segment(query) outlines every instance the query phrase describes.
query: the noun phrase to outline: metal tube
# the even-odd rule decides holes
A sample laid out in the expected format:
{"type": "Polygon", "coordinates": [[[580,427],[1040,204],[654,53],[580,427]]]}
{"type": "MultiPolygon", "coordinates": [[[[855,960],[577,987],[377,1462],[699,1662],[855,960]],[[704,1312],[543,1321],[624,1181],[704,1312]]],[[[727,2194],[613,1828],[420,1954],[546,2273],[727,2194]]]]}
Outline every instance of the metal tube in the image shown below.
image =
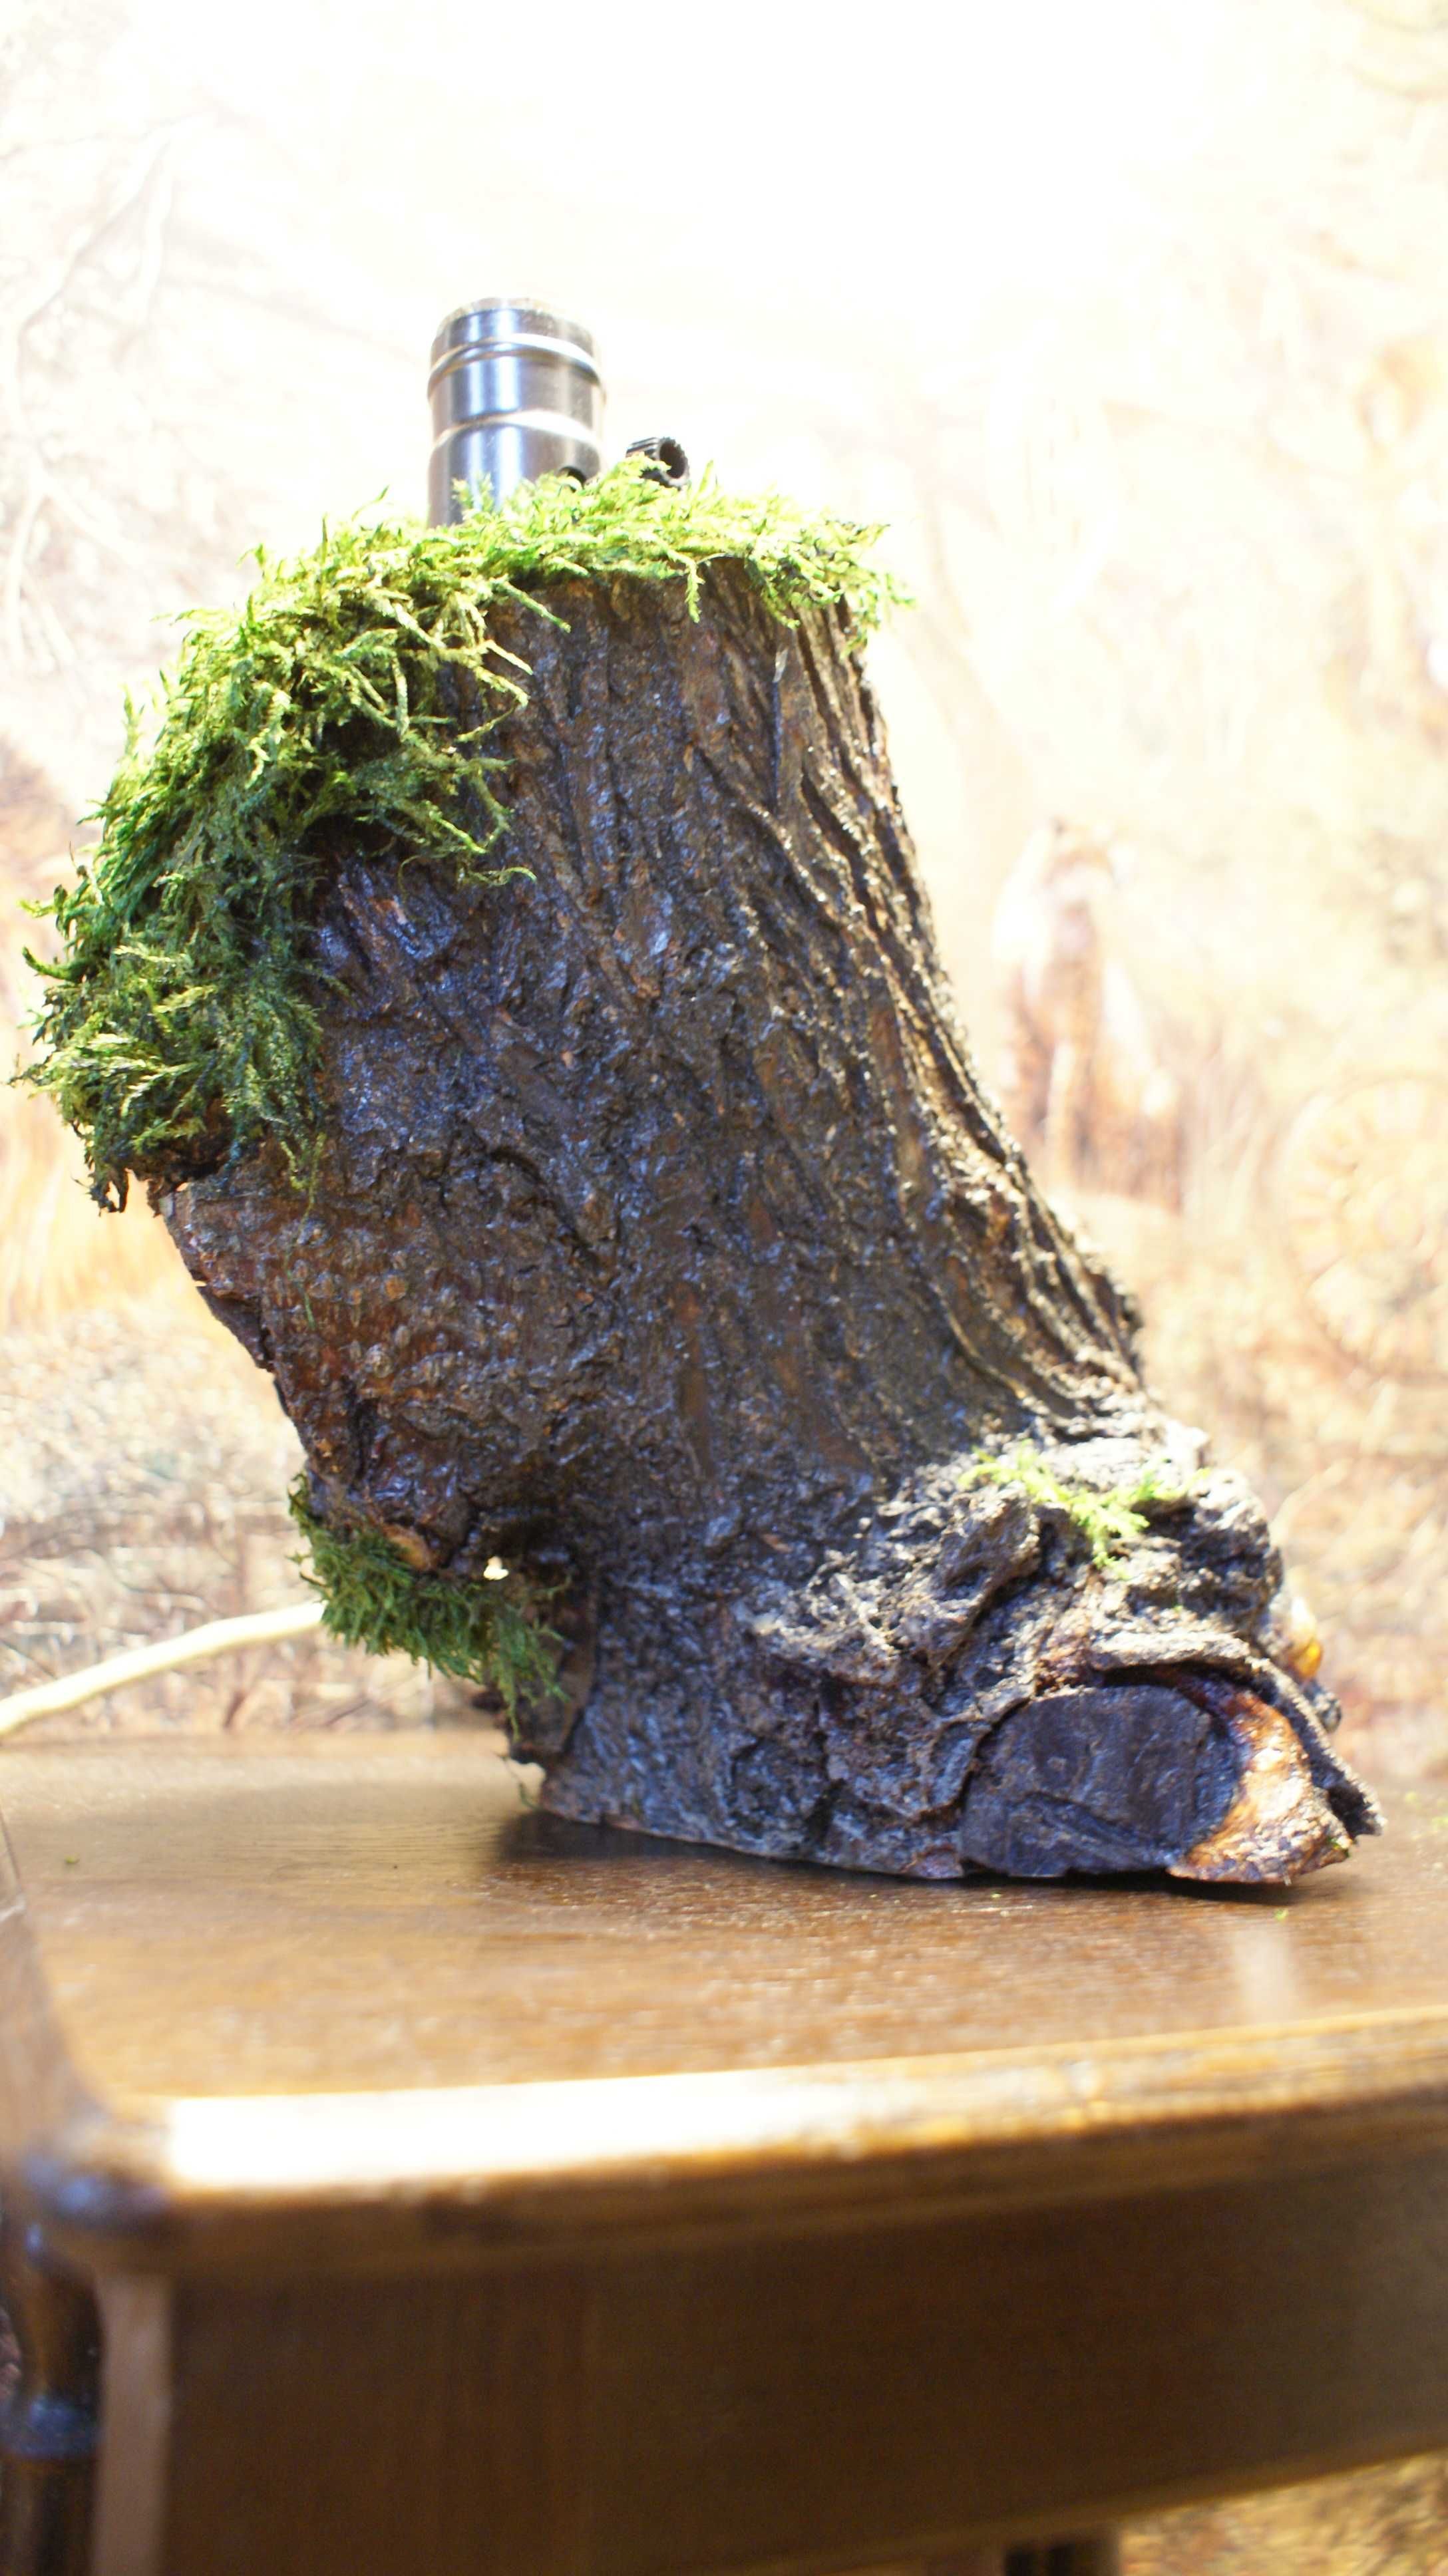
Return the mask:
{"type": "Polygon", "coordinates": [[[434,431],[429,476],[429,518],[432,524],[454,523],[463,515],[457,485],[475,492],[487,485],[498,501],[519,484],[550,472],[568,472],[583,482],[600,471],[603,389],[590,333],[533,301],[505,297],[484,299],[447,316],[433,342],[428,381],[434,431]]]}

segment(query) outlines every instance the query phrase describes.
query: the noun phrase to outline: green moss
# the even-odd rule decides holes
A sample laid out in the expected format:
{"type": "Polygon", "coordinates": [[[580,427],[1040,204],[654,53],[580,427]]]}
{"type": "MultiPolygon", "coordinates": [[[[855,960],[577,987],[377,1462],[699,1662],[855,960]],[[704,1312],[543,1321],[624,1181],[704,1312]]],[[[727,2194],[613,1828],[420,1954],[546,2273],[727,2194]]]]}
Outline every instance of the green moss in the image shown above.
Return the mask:
{"type": "Polygon", "coordinates": [[[516,1570],[499,1582],[462,1583],[414,1569],[379,1532],[333,1528],[310,1509],[304,1475],[290,1488],[289,1509],[308,1546],[308,1562],[299,1559],[305,1580],[324,1597],[323,1626],[340,1640],[378,1654],[400,1652],[436,1671],[498,1691],[512,1720],[519,1697],[555,1696],[562,1641],[543,1621],[539,1595],[516,1570]]]}
{"type": "Polygon", "coordinates": [[[488,884],[506,874],[503,764],[489,744],[506,713],[526,701],[527,665],[492,641],[488,621],[502,600],[551,616],[534,593],[566,577],[683,583],[696,616],[704,567],[728,559],[746,566],[771,614],[788,625],[814,606],[843,604],[863,638],[897,593],[869,558],[877,530],[800,512],[775,495],[753,500],[725,495],[709,475],[679,491],[648,480],[635,459],[580,487],[556,477],[522,487],[499,508],[484,498],[457,527],[345,523],[295,561],[274,562],[258,549],[259,580],[240,613],[191,613],[176,669],[163,683],[148,740],[129,701],[127,749],[99,812],[100,841],[76,884],[43,908],[60,932],[26,1079],[49,1093],[84,1140],[96,1197],[123,1205],[129,1174],[170,1179],[274,1136],[299,1184],[314,1167],[319,1133],[314,1091],[319,992],[307,949],[321,874],[344,848],[405,848],[488,884]],[[474,721],[459,725],[460,689],[474,706],[474,721]]]}
{"type": "Polygon", "coordinates": [[[1103,1491],[1062,1482],[1037,1453],[1024,1444],[1008,1455],[979,1457],[967,1472],[967,1481],[987,1481],[1020,1487],[1034,1504],[1063,1514],[1086,1542],[1094,1565],[1103,1570],[1147,1533],[1150,1526],[1143,1507],[1155,1504],[1167,1508],[1186,1499],[1181,1479],[1158,1467],[1148,1467],[1132,1485],[1103,1491]]]}

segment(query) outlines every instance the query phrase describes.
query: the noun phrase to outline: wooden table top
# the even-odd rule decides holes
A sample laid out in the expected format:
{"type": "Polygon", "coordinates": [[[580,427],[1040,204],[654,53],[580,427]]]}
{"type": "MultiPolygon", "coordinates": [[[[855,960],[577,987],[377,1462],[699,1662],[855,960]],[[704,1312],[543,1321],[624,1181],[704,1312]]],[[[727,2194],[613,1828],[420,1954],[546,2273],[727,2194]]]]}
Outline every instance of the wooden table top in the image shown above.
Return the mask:
{"type": "Polygon", "coordinates": [[[1407,2151],[1448,2138],[1448,1791],[1390,1799],[1386,1838],[1286,1895],[1161,1885],[927,1886],[783,1866],[567,1825],[529,1811],[516,1779],[482,1740],[445,1735],[15,1745],[0,1755],[0,1797],[15,1879],[0,1895],[0,2172],[23,2176],[55,2227],[100,2263],[175,2268],[305,2251],[322,2266],[389,2243],[444,2263],[461,2240],[499,2252],[584,2230],[673,2231],[920,2208],[921,2204],[1060,2200],[1261,2168],[1264,2158],[1322,2162],[1395,2140],[1407,2151]]]}

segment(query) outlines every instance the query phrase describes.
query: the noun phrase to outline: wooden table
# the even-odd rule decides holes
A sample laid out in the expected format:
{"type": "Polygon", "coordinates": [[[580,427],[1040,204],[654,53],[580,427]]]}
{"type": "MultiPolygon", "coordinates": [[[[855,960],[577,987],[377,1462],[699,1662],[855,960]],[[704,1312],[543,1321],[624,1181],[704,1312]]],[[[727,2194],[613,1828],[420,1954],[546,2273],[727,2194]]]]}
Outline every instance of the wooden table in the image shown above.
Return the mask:
{"type": "Polygon", "coordinates": [[[1387,1841],[1282,1899],[1161,1887],[926,1887],[789,1869],[560,1825],[529,1812],[505,1766],[467,1735],[10,1747],[0,1764],[16,1880],[0,1900],[0,2113],[12,2287],[30,2348],[26,2393],[11,2415],[5,2576],[89,2566],[102,2576],[620,2576],[937,2561],[1041,2569],[1107,2565],[1107,2543],[1044,2547],[1145,2507],[1448,2443],[1448,1796],[1397,1801],[1387,1841]],[[92,2561],[84,2538],[91,2284],[105,2328],[92,2561]]]}

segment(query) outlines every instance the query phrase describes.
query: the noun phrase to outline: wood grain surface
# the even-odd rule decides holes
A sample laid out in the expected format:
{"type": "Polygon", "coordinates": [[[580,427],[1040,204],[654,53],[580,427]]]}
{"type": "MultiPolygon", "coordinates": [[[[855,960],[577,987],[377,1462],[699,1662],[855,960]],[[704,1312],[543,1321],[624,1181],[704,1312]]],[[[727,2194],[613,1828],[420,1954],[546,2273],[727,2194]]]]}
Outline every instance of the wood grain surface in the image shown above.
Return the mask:
{"type": "Polygon", "coordinates": [[[458,1736],[362,1742],[15,1747],[0,1772],[16,1874],[0,1927],[0,1965],[27,2004],[4,2024],[3,2176],[27,2187],[56,2247],[98,2281],[107,2334],[96,2576],[512,2576],[666,2576],[675,2569],[876,2567],[1097,2528],[1145,2507],[1401,2454],[1448,2439],[1448,1799],[1405,1801],[1383,1846],[1282,1901],[1156,1887],[930,1888],[753,1863],[541,1819],[485,1744],[458,1736]]]}
{"type": "Polygon", "coordinates": [[[174,2299],[172,2552],[184,2576],[236,2576],[292,2566],[295,2531],[309,2533],[322,2567],[472,2576],[486,2532],[488,2571],[590,2570],[593,2576],[668,2576],[687,2568],[829,2568],[942,2554],[961,2539],[1078,2530],[1195,2494],[1274,2482],[1448,2438],[1448,2159],[1430,2156],[1397,2177],[1382,2166],[1320,2173],[1286,2192],[1274,2178],[1046,2209],[581,2256],[471,2276],[183,2281],[174,2299]]]}
{"type": "Polygon", "coordinates": [[[266,1747],[210,1743],[13,1748],[0,1781],[20,1887],[2,1954],[31,2007],[9,2025],[9,2146],[59,2225],[120,2238],[196,2228],[269,2240],[296,2208],[315,2254],[361,2208],[371,2249],[427,2202],[451,2207],[463,2234],[592,2224],[601,2206],[650,2228],[763,2203],[879,2206],[930,2189],[994,2199],[1108,2188],[1149,2167],[1177,2179],[1249,2166],[1268,2134],[1278,2160],[1448,2135],[1448,1799],[1425,1791],[1395,1817],[1392,1842],[1276,1901],[1142,1883],[1048,1888],[917,1886],[757,1863],[531,1814],[516,1776],[476,1738],[447,1736],[266,1747]]]}

